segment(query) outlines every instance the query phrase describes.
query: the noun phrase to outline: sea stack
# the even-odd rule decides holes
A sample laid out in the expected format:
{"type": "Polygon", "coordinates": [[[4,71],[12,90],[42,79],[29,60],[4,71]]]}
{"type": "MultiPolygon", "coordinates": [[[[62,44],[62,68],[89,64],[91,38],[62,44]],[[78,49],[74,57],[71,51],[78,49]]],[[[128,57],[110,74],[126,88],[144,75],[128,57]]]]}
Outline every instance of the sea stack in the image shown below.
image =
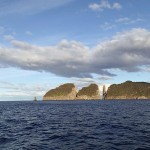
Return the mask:
{"type": "Polygon", "coordinates": [[[105,84],[103,87],[103,93],[102,98],[104,101],[107,95],[107,92],[105,84]]]}
{"type": "Polygon", "coordinates": [[[98,85],[94,84],[90,84],[88,87],[84,87],[80,90],[79,91],[77,94],[77,95],[76,99],[81,100],[99,100],[100,98],[100,94],[98,85]]]}
{"type": "Polygon", "coordinates": [[[34,98],[34,101],[37,101],[36,95],[34,98]]]}
{"type": "Polygon", "coordinates": [[[114,84],[109,87],[107,91],[106,99],[150,99],[150,83],[142,82],[138,82],[126,81],[126,82],[119,84],[114,84]]]}
{"type": "Polygon", "coordinates": [[[43,100],[74,100],[76,97],[77,91],[75,85],[71,83],[67,83],[65,84],[64,84],[54,89],[50,90],[43,96],[43,100]]]}

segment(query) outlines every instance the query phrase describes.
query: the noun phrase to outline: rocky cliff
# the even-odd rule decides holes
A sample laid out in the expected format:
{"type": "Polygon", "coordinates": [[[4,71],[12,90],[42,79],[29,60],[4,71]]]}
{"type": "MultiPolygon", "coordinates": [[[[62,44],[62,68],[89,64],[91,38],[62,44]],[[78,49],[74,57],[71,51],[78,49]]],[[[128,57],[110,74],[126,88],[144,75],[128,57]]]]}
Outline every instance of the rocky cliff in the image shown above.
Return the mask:
{"type": "Polygon", "coordinates": [[[93,99],[97,100],[95,99],[100,99],[100,95],[98,85],[94,84],[89,85],[88,87],[84,87],[80,90],[79,91],[77,94],[77,95],[76,99],[87,100],[91,100],[93,99]]]}
{"type": "Polygon", "coordinates": [[[126,81],[126,82],[119,84],[114,84],[109,87],[107,93],[106,99],[150,99],[150,83],[142,82],[136,82],[126,81]]]}
{"type": "Polygon", "coordinates": [[[54,89],[50,90],[44,95],[43,100],[74,100],[76,97],[77,91],[75,85],[71,83],[66,83],[68,84],[64,84],[54,89]]]}

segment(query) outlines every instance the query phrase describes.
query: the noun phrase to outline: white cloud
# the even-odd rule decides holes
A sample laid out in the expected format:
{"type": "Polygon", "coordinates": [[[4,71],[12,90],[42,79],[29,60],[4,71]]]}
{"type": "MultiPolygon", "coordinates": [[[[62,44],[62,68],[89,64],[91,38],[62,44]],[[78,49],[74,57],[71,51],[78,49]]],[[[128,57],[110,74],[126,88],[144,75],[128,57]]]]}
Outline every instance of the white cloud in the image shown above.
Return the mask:
{"type": "Polygon", "coordinates": [[[73,78],[73,80],[74,80],[76,85],[79,89],[86,86],[90,85],[92,83],[96,83],[96,80],[92,78],[73,78]]]}
{"type": "Polygon", "coordinates": [[[112,8],[115,9],[121,9],[123,7],[118,3],[113,3],[112,8]]]}
{"type": "Polygon", "coordinates": [[[110,71],[112,69],[116,69],[125,70],[129,72],[136,72],[141,71],[142,65],[150,65],[150,31],[140,28],[136,28],[129,31],[123,32],[116,35],[110,40],[105,41],[99,44],[92,48],[90,48],[79,42],[75,41],[62,40],[62,41],[55,45],[45,47],[33,45],[22,41],[11,40],[12,48],[0,47],[0,67],[15,67],[27,70],[44,71],[52,73],[59,76],[69,77],[88,78],[92,78],[92,73],[104,76],[113,76],[110,71]]]}
{"type": "Polygon", "coordinates": [[[90,4],[89,7],[90,9],[95,10],[95,11],[100,9],[98,4],[94,3],[92,4],[90,4]]]}
{"type": "Polygon", "coordinates": [[[4,35],[4,39],[10,41],[14,39],[15,38],[11,35],[4,35]]]}
{"type": "Polygon", "coordinates": [[[42,85],[43,84],[37,84],[29,85],[21,83],[19,84],[14,83],[10,82],[6,81],[8,82],[1,81],[0,84],[0,89],[5,90],[4,92],[0,93],[0,97],[5,97],[5,99],[12,97],[19,97],[17,98],[22,97],[28,97],[32,98],[31,101],[34,97],[35,96],[40,97],[45,94],[45,92],[49,90],[50,87],[46,84],[42,85]]]}
{"type": "Polygon", "coordinates": [[[115,21],[119,23],[122,22],[127,22],[131,20],[127,17],[122,17],[124,18],[120,18],[115,21]]]}
{"type": "Polygon", "coordinates": [[[118,23],[127,24],[131,24],[139,22],[142,22],[144,20],[140,18],[134,19],[132,19],[127,17],[123,17],[118,19],[114,22],[118,23]]]}
{"type": "Polygon", "coordinates": [[[16,0],[14,1],[10,0],[6,0],[8,1],[3,2],[5,1],[0,1],[0,5],[1,7],[0,11],[0,15],[6,15],[10,14],[10,15],[15,13],[20,14],[24,14],[24,13],[29,15],[30,14],[34,14],[47,10],[55,8],[71,2],[74,0],[43,0],[45,1],[41,0],[16,0]]]}
{"type": "Polygon", "coordinates": [[[98,76],[100,77],[90,78],[72,78],[74,81],[76,86],[80,89],[83,87],[85,87],[93,83],[95,83],[99,86],[101,91],[102,91],[103,85],[107,85],[105,86],[109,87],[107,86],[111,84],[105,84],[104,82],[107,80],[112,80],[112,77],[108,76],[98,76]]]}
{"type": "Polygon", "coordinates": [[[112,77],[108,76],[102,76],[98,78],[99,80],[104,81],[108,80],[112,80],[112,77]]]}
{"type": "Polygon", "coordinates": [[[25,34],[29,36],[32,36],[33,35],[32,32],[28,31],[26,31],[25,34]]]}
{"type": "Polygon", "coordinates": [[[118,10],[122,8],[121,4],[120,4],[116,2],[112,4],[111,4],[106,0],[101,0],[100,3],[93,3],[89,5],[89,8],[94,11],[103,11],[105,9],[114,9],[118,10]]]}
{"type": "Polygon", "coordinates": [[[101,66],[104,67],[106,70],[107,66],[109,68],[118,68],[122,70],[133,71],[138,71],[140,70],[139,66],[147,64],[149,64],[150,62],[148,59],[148,58],[150,54],[149,47],[150,49],[150,33],[148,30],[137,28],[139,29],[134,29],[130,31],[121,33],[113,37],[113,39],[109,41],[104,42],[95,47],[95,53],[93,57],[96,57],[100,55],[101,57],[97,63],[102,64],[104,65],[104,61],[106,63],[105,66],[101,66]],[[107,61],[104,60],[106,59],[107,61]]]}
{"type": "Polygon", "coordinates": [[[0,27],[0,35],[4,33],[5,32],[5,28],[1,26],[0,27]]]}
{"type": "Polygon", "coordinates": [[[100,26],[101,28],[105,30],[109,30],[117,26],[115,24],[111,24],[107,22],[106,22],[100,26]]]}

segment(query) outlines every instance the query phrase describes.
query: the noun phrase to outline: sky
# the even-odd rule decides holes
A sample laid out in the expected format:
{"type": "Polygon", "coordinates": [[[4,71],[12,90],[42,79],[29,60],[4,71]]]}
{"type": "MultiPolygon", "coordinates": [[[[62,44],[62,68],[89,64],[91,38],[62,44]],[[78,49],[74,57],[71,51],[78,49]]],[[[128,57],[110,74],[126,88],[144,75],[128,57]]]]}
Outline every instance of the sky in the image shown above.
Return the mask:
{"type": "Polygon", "coordinates": [[[150,22],[150,12],[149,8],[150,4],[150,0],[65,0],[0,0],[0,101],[10,100],[33,100],[35,95],[38,99],[42,99],[42,97],[49,89],[54,88],[64,83],[74,83],[79,89],[92,83],[97,83],[101,89],[104,84],[107,86],[127,81],[128,80],[135,81],[150,82],[150,22]]]}

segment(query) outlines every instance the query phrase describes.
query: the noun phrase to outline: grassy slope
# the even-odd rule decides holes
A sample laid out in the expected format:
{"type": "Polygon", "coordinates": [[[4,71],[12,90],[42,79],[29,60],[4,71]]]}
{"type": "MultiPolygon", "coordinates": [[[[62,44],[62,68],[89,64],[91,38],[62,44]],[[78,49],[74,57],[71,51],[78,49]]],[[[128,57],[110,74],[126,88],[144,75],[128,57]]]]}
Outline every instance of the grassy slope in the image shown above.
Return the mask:
{"type": "Polygon", "coordinates": [[[75,88],[74,84],[70,83],[68,83],[63,85],[62,85],[58,87],[47,92],[44,96],[45,97],[50,97],[61,96],[65,96],[71,92],[73,87],[74,88],[75,88]]]}
{"type": "Polygon", "coordinates": [[[109,96],[134,96],[138,97],[141,96],[150,97],[150,83],[142,82],[135,82],[127,81],[127,82],[120,84],[116,85],[118,84],[114,84],[109,87],[107,94],[109,96]]]}
{"type": "Polygon", "coordinates": [[[77,95],[78,96],[87,95],[88,96],[92,96],[98,93],[96,91],[98,90],[98,86],[96,84],[92,84],[87,87],[84,87],[80,90],[79,91],[77,95]]]}

